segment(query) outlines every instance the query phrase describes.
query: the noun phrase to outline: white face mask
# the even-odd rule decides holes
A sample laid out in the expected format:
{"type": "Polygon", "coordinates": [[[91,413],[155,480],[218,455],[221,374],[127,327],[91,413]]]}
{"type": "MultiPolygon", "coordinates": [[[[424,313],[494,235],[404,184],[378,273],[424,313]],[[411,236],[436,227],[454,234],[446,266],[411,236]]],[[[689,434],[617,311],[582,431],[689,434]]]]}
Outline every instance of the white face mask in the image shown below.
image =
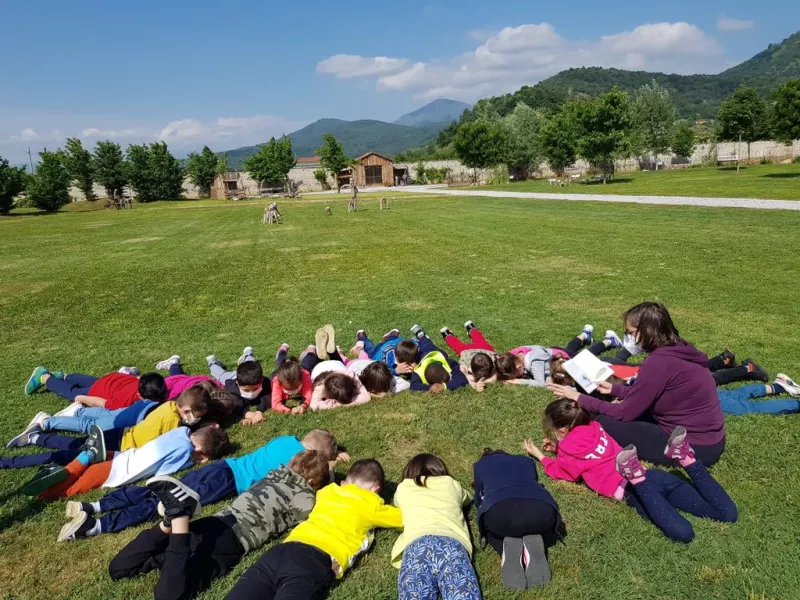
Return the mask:
{"type": "Polygon", "coordinates": [[[194,415],[191,415],[187,417],[183,417],[182,420],[183,425],[188,426],[192,426],[196,424],[201,420],[199,417],[195,417],[194,415]]]}
{"type": "Polygon", "coordinates": [[[636,337],[630,334],[626,333],[623,340],[623,347],[632,355],[638,355],[643,352],[641,347],[637,341],[636,337]]]}
{"type": "Polygon", "coordinates": [[[242,390],[239,392],[242,398],[250,400],[257,398],[262,392],[263,386],[260,386],[254,390],[249,392],[242,390]]]}

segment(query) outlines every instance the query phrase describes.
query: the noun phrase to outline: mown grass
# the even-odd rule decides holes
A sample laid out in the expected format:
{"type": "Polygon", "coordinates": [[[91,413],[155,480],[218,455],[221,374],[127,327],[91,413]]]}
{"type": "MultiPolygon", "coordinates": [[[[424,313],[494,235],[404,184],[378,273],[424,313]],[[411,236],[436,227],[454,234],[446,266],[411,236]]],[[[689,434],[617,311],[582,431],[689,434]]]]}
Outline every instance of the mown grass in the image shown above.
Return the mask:
{"type": "MultiPolygon", "coordinates": [[[[800,215],[786,212],[458,198],[412,199],[397,197],[388,212],[368,204],[359,214],[347,215],[345,199],[330,198],[334,217],[324,217],[320,203],[281,201],[284,225],[260,226],[264,203],[164,202],[123,211],[91,211],[0,219],[0,322],[4,352],[0,367],[0,439],[8,440],[39,410],[57,411],[64,403],[49,393],[25,398],[21,389],[32,368],[39,364],[101,375],[125,364],[149,368],[158,360],[178,351],[189,372],[205,372],[204,356],[212,351],[231,362],[248,343],[269,364],[278,344],[288,340],[296,351],[311,341],[315,327],[331,321],[346,348],[360,326],[375,334],[420,322],[432,332],[473,318],[500,349],[527,343],[562,344],[587,321],[599,329],[620,328],[621,311],[644,299],[657,299],[669,305],[683,335],[708,352],[727,346],[760,359],[770,372],[799,370],[796,325],[800,319],[796,274],[800,265],[800,215]]],[[[728,418],[728,451],[713,471],[740,507],[741,521],[729,526],[692,518],[698,537],[688,547],[670,543],[626,506],[599,498],[581,486],[542,479],[560,503],[569,530],[566,542],[550,550],[553,583],[541,589],[511,595],[502,590],[497,557],[487,549],[476,548],[475,563],[486,598],[659,598],[800,598],[800,554],[797,550],[800,422],[797,416],[728,418]]],[[[421,451],[440,453],[463,486],[471,485],[471,465],[486,445],[517,452],[525,436],[541,437],[540,414],[551,397],[543,390],[496,387],[479,396],[467,390],[443,397],[407,394],[355,408],[297,417],[273,415],[258,428],[233,427],[230,431],[242,454],[276,435],[329,427],[354,457],[379,457],[395,482],[408,458],[421,451]]],[[[0,598],[130,599],[151,597],[156,575],[114,584],[105,573],[109,561],[139,530],[68,544],[54,543],[63,519],[64,501],[46,505],[14,493],[33,473],[0,470],[0,598]]],[[[396,597],[396,574],[388,560],[396,532],[382,532],[373,551],[331,593],[332,600],[396,597]]],[[[202,597],[223,598],[239,574],[261,554],[257,552],[202,597]]]]}
{"type": "Polygon", "coordinates": [[[800,199],[800,164],[785,165],[755,165],[743,166],[737,175],[735,167],[692,168],[668,170],[619,173],[614,180],[604,185],[600,182],[585,184],[580,183],[565,187],[552,187],[546,179],[524,181],[481,188],[519,192],[609,194],[749,198],[796,200],[800,199]]]}

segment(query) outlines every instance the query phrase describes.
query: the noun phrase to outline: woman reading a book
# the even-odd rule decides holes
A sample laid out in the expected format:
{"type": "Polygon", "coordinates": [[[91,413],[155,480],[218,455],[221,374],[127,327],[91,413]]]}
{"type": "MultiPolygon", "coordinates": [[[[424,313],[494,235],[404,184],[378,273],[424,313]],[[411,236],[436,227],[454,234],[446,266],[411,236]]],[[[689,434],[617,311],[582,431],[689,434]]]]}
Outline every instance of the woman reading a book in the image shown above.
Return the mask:
{"type": "Polygon", "coordinates": [[[673,430],[680,425],[686,428],[688,442],[693,448],[699,460],[708,466],[718,461],[725,447],[725,424],[714,380],[708,368],[708,357],[680,337],[665,306],[659,303],[646,302],[633,307],[624,314],[626,336],[649,355],[641,365],[635,384],[628,386],[603,382],[596,387],[599,392],[620,399],[620,403],[610,403],[578,392],[572,388],[552,383],[548,386],[556,396],[577,401],[590,411],[598,414],[597,420],[622,447],[633,444],[638,448],[639,457],[657,464],[673,465],[674,461],[665,456],[664,449],[673,430]]]}

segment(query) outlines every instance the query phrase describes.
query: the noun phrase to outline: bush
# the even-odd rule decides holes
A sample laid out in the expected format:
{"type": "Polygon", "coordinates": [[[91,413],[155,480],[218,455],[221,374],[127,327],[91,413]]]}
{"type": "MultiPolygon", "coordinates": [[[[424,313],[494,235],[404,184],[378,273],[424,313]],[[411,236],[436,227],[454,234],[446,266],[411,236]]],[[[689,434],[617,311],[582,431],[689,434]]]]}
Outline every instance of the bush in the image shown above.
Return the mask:
{"type": "Polygon", "coordinates": [[[504,184],[509,183],[510,179],[508,169],[506,165],[501,165],[496,167],[492,170],[489,182],[491,185],[504,184]]]}
{"type": "Polygon", "coordinates": [[[770,158],[766,157],[762,157],[759,162],[759,164],[764,165],[768,165],[773,164],[773,162],[770,158]]]}
{"type": "Polygon", "coordinates": [[[427,181],[432,184],[439,184],[444,183],[450,173],[450,169],[447,167],[442,167],[440,168],[430,168],[426,169],[425,174],[427,181]]]}
{"type": "Polygon", "coordinates": [[[792,162],[794,163],[792,164],[800,164],[800,156],[798,156],[794,158],[792,162]]]}
{"type": "Polygon", "coordinates": [[[323,190],[331,189],[327,179],[327,173],[325,169],[320,168],[313,171],[313,175],[316,181],[322,186],[323,190]]]}

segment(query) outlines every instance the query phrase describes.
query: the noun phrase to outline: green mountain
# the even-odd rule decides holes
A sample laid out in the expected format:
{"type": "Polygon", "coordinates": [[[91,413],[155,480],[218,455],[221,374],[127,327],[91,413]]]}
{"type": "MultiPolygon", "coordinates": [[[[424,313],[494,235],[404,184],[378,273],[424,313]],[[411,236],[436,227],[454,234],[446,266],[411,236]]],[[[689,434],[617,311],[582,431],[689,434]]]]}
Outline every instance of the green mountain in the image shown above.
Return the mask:
{"type": "Polygon", "coordinates": [[[437,99],[412,112],[404,115],[397,119],[394,124],[417,127],[443,123],[448,123],[457,120],[465,110],[471,109],[471,105],[461,102],[445,99],[437,99]]]}

